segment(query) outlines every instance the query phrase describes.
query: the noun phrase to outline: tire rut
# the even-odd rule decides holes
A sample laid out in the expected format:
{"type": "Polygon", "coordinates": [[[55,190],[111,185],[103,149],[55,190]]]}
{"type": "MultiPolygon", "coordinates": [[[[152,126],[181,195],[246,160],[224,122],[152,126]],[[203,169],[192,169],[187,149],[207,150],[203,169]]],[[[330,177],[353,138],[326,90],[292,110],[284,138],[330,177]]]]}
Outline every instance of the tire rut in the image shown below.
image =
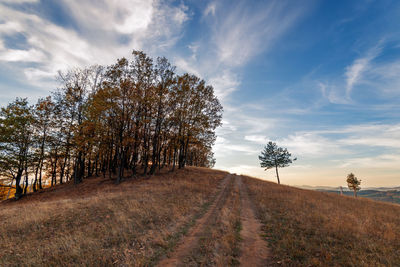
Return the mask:
{"type": "Polygon", "coordinates": [[[184,262],[187,256],[189,256],[192,250],[195,249],[200,239],[207,228],[216,218],[218,215],[218,213],[223,206],[226,200],[229,190],[233,190],[230,185],[233,181],[233,175],[228,174],[221,183],[219,192],[211,205],[208,210],[201,218],[197,220],[196,224],[193,226],[188,235],[184,237],[180,243],[168,258],[162,260],[156,265],[161,267],[168,266],[185,266],[184,262]]]}
{"type": "Polygon", "coordinates": [[[270,252],[266,241],[261,238],[263,233],[261,229],[262,225],[256,217],[254,210],[253,205],[249,197],[247,189],[245,185],[243,184],[241,176],[235,175],[235,179],[236,183],[239,188],[240,192],[241,212],[241,217],[242,229],[240,233],[242,239],[241,244],[241,252],[239,260],[241,266],[273,266],[272,262],[270,259],[270,252]]]}

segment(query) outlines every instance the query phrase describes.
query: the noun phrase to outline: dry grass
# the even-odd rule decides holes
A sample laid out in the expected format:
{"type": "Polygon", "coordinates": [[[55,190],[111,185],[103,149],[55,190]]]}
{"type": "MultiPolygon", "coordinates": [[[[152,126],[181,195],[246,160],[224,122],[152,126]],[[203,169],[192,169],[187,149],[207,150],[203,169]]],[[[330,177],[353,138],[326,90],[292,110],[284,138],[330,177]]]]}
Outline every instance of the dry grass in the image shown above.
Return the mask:
{"type": "Polygon", "coordinates": [[[218,209],[216,214],[208,223],[197,246],[185,260],[185,266],[236,266],[239,264],[238,259],[239,254],[240,230],[240,207],[239,190],[233,179],[232,179],[228,185],[226,194],[224,196],[222,205],[218,209]]]}
{"type": "Polygon", "coordinates": [[[245,177],[243,180],[248,187],[250,195],[256,207],[260,218],[265,226],[265,231],[276,263],[285,266],[400,266],[400,205],[380,202],[360,198],[356,199],[349,197],[332,194],[299,189],[245,177]]]}
{"type": "Polygon", "coordinates": [[[202,168],[188,168],[174,173],[162,174],[149,179],[129,180],[120,185],[115,185],[107,179],[97,178],[85,180],[83,184],[76,186],[69,184],[47,190],[43,193],[35,193],[18,202],[7,201],[0,204],[0,266],[66,266],[77,265],[94,266],[117,265],[144,266],[153,265],[161,255],[170,249],[212,198],[219,183],[226,173],[202,168]]]}
{"type": "MultiPolygon", "coordinates": [[[[76,186],[69,184],[58,186],[30,195],[19,201],[7,201],[0,203],[0,266],[72,266],[76,265],[93,266],[152,266],[169,253],[202,215],[214,200],[220,183],[225,176],[225,172],[199,168],[190,168],[172,173],[165,173],[146,179],[127,180],[120,185],[114,185],[109,179],[91,178],[76,186]]],[[[248,188],[250,197],[263,224],[274,261],[277,265],[290,266],[400,266],[400,205],[386,203],[282,186],[248,177],[243,177],[243,181],[248,188]]],[[[231,180],[214,216],[207,223],[201,239],[197,246],[187,258],[186,265],[221,266],[237,265],[240,245],[240,192],[236,184],[231,180]]]]}

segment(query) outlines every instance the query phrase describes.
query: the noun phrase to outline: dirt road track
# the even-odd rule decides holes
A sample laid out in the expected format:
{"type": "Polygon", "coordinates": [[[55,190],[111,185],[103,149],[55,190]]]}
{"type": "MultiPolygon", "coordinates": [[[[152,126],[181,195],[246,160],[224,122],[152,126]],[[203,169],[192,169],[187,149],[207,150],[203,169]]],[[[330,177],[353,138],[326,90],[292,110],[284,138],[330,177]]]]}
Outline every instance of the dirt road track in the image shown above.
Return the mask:
{"type": "Polygon", "coordinates": [[[221,188],[218,194],[213,203],[205,214],[197,221],[195,225],[190,231],[188,235],[186,236],[169,257],[159,262],[158,266],[162,267],[177,266],[185,266],[184,261],[186,256],[190,254],[191,250],[195,248],[206,227],[210,224],[217,214],[225,202],[227,195],[229,187],[230,182],[232,182],[233,176],[231,175],[227,175],[222,182],[220,188],[221,188]]]}
{"type": "Polygon", "coordinates": [[[242,228],[240,232],[241,239],[240,248],[240,259],[239,257],[240,266],[247,266],[251,267],[262,266],[272,266],[271,262],[269,259],[270,253],[266,242],[262,237],[261,223],[257,219],[246,187],[242,182],[242,177],[237,175],[232,175],[228,174],[221,183],[219,191],[208,211],[200,218],[189,232],[177,246],[170,256],[162,260],[157,265],[161,267],[180,266],[186,266],[185,261],[186,257],[195,249],[201,237],[205,235],[206,228],[214,223],[226,201],[230,191],[234,188],[240,192],[240,203],[241,215],[240,217],[242,228]]]}
{"type": "Polygon", "coordinates": [[[256,266],[270,266],[272,265],[269,259],[270,252],[267,246],[267,242],[261,238],[262,231],[261,228],[261,223],[257,219],[255,215],[251,201],[248,194],[246,186],[242,182],[242,177],[237,175],[235,179],[240,191],[241,205],[241,217],[242,229],[240,233],[241,237],[242,237],[241,252],[239,260],[242,266],[247,266],[251,267],[256,266]]]}

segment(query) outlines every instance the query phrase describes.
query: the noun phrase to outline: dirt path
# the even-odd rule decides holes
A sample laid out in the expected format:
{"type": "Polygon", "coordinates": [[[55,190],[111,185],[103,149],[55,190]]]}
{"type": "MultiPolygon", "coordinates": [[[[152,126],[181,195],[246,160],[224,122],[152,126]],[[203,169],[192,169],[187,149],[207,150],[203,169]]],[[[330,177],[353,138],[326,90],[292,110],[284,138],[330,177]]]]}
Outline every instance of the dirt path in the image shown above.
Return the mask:
{"type": "Polygon", "coordinates": [[[163,267],[168,266],[185,266],[184,260],[186,256],[190,254],[193,249],[195,248],[207,226],[213,221],[224,204],[228,193],[229,188],[229,184],[231,183],[234,176],[232,175],[227,175],[222,182],[220,188],[219,192],[213,203],[209,208],[207,212],[199,219],[190,231],[184,238],[171,255],[167,258],[159,262],[157,266],[163,267]]]}
{"type": "Polygon", "coordinates": [[[269,259],[270,252],[267,246],[267,242],[262,239],[261,223],[257,219],[254,212],[251,201],[248,194],[246,186],[242,182],[242,177],[235,174],[235,180],[238,186],[240,191],[241,205],[241,217],[242,229],[240,233],[242,238],[241,247],[241,252],[239,260],[242,266],[270,266],[273,264],[269,259]]]}
{"type": "MultiPolygon", "coordinates": [[[[240,244],[240,256],[239,258],[240,266],[249,266],[253,267],[260,266],[272,266],[272,262],[269,258],[270,254],[266,241],[260,236],[262,235],[261,224],[257,219],[254,212],[252,203],[247,192],[247,188],[242,182],[242,177],[237,175],[228,175],[222,182],[220,186],[219,192],[209,209],[196,223],[187,235],[183,239],[169,257],[159,262],[158,266],[187,266],[188,262],[186,261],[193,251],[198,250],[199,241],[207,235],[207,228],[214,226],[218,217],[222,209],[226,204],[228,196],[231,190],[238,190],[240,195],[240,219],[242,227],[240,234],[241,239],[240,244]]],[[[193,266],[193,262],[188,265],[193,266]]]]}

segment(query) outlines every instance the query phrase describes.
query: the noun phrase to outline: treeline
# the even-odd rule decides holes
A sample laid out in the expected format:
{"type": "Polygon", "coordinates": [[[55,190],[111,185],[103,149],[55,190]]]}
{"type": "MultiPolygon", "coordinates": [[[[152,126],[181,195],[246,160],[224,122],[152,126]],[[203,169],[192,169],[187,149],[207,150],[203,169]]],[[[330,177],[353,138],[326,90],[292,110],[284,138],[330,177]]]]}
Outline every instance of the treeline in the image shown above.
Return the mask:
{"type": "Polygon", "coordinates": [[[33,180],[32,187],[34,191],[44,188],[44,178],[49,180],[52,186],[73,179],[74,183],[80,183],[84,177],[103,175],[115,179],[118,184],[124,176],[134,177],[139,174],[150,175],[167,166],[172,170],[188,165],[209,167],[214,165],[215,160],[211,149],[216,137],[215,130],[221,123],[222,107],[214,93],[213,87],[194,75],[189,74],[177,75],[174,68],[165,57],[154,60],[141,51],[133,51],[131,60],[123,58],[108,67],[94,66],[83,69],[75,69],[59,74],[60,87],[49,96],[41,99],[34,105],[30,105],[26,99],[18,98],[0,111],[0,172],[4,185],[15,185],[15,197],[19,198],[26,193],[30,179],[33,180]]]}

